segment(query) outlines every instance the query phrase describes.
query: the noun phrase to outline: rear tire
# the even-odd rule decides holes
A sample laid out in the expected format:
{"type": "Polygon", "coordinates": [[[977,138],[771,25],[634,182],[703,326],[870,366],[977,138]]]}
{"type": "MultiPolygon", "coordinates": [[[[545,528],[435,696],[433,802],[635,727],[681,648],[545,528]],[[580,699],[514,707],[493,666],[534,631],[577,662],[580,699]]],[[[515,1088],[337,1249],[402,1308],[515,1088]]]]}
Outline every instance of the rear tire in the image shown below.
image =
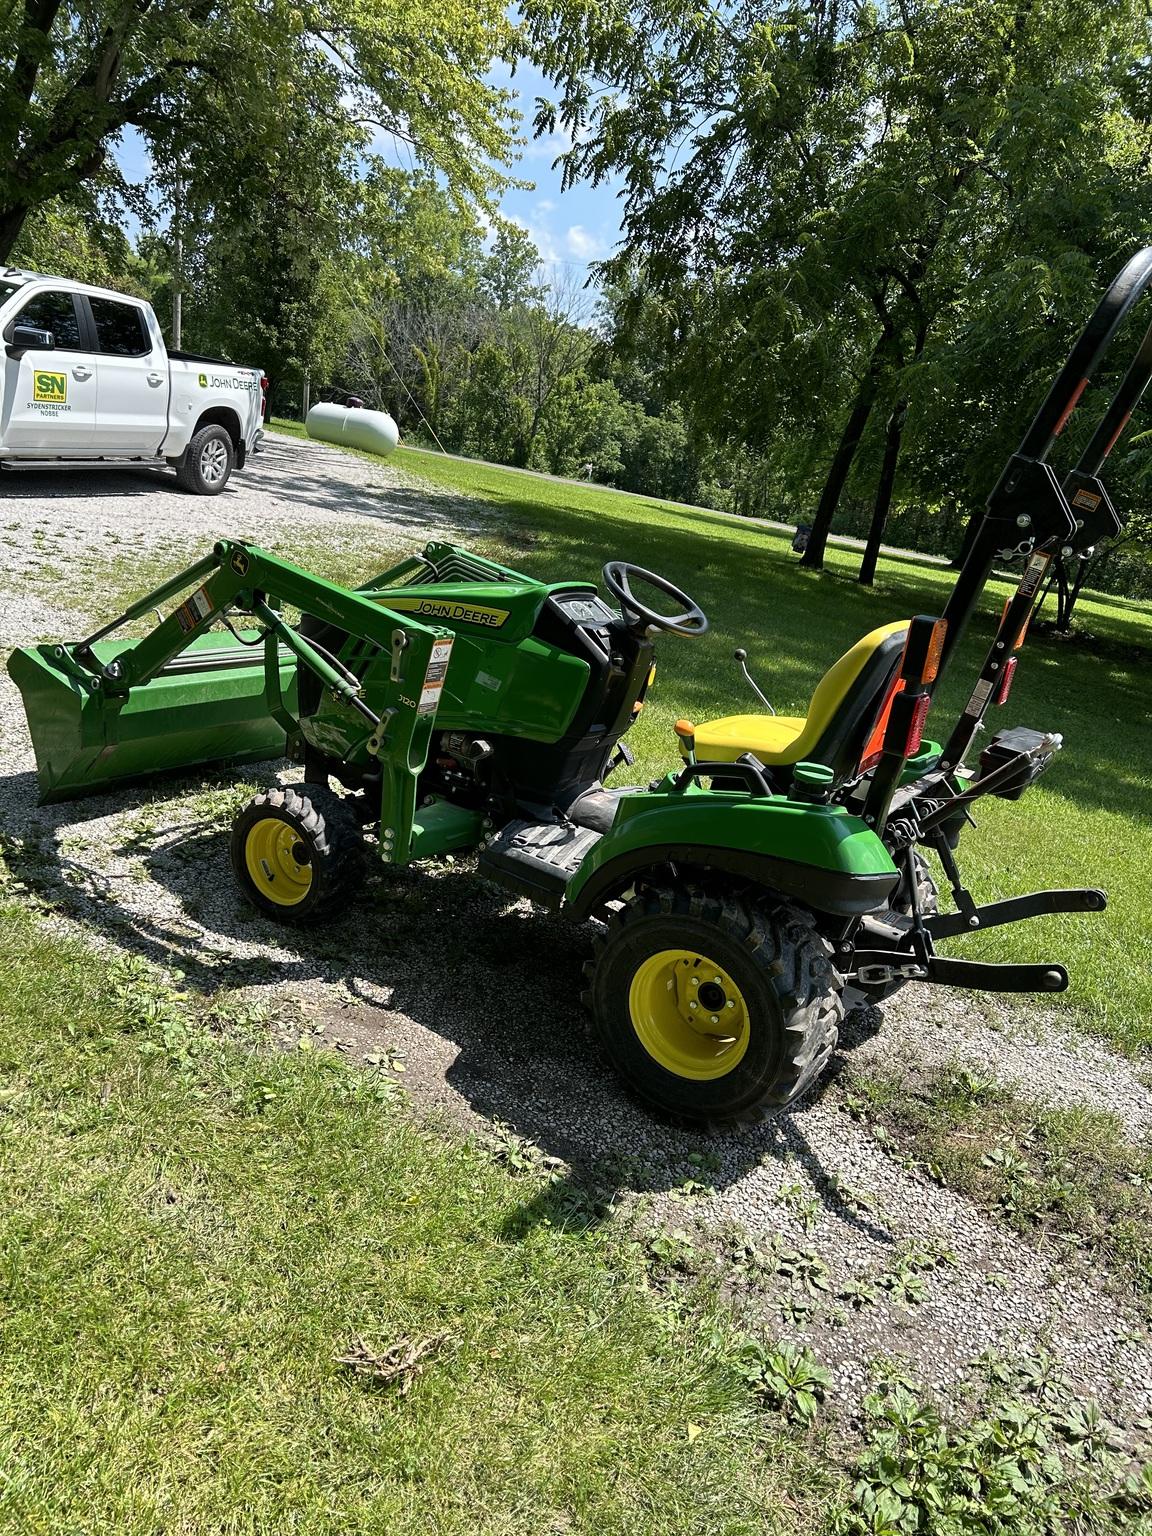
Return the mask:
{"type": "Polygon", "coordinates": [[[229,481],[235,461],[235,447],[231,436],[224,427],[210,423],[195,433],[177,466],[176,477],[181,487],[190,493],[202,495],[213,495],[221,493],[229,481]]]}
{"type": "Polygon", "coordinates": [[[232,827],[231,866],[242,893],[256,908],[282,922],[297,924],[321,922],[345,910],[364,873],[364,845],[361,830],[350,806],[327,786],[308,783],[259,793],[241,810],[232,827]]]}
{"type": "Polygon", "coordinates": [[[829,945],[816,933],[812,916],[790,905],[761,906],[721,892],[653,885],[632,898],[615,913],[587,969],[591,984],[584,997],[592,1012],[594,1032],[609,1062],[643,1100],[674,1119],[703,1124],[757,1119],[796,1100],[822,1073],[836,1044],[843,1009],[829,945]]]}

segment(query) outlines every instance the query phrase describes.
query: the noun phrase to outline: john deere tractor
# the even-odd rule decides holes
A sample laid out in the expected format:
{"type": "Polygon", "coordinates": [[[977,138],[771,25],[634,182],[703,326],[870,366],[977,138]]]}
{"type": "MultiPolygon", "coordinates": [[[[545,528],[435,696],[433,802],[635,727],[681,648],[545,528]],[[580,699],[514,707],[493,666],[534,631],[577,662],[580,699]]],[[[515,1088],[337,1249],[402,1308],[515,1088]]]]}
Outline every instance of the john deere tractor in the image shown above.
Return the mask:
{"type": "Polygon", "coordinates": [[[673,767],[646,787],[616,786],[631,755],[624,741],[654,678],[654,639],[663,632],[703,642],[709,624],[699,605],[661,576],[618,560],[604,566],[602,584],[540,581],[446,543],[435,543],[354,589],[332,584],[245,541],[221,540],[209,555],[82,641],[16,650],[8,666],[24,697],[44,800],[59,800],[171,770],[290,757],[298,781],[257,794],[234,821],[231,864],[240,893],[269,917],[301,926],[345,912],[369,857],[388,867],[471,849],[483,879],[594,929],[586,995],[598,1040],[617,1071],[652,1107],[690,1122],[730,1121],[788,1104],[819,1076],[835,1047],[846,989],[878,1001],[909,980],[987,990],[1057,992],[1068,984],[1060,964],[986,964],[936,954],[937,941],[1044,913],[1102,910],[1098,889],[1048,891],[976,906],[957,871],[956,850],[972,804],[986,794],[1017,800],[1052,761],[1060,735],[1021,727],[997,730],[971,758],[987,710],[1007,697],[1025,628],[1052,560],[1077,556],[1120,526],[1098,473],[1152,374],[1151,330],[1079,463],[1060,479],[1047,458],[1123,317],[1152,277],[1151,249],[1134,257],[1109,289],[992,494],[945,612],[877,627],[829,667],[802,719],[761,712],[677,726],[673,767]],[[997,556],[1020,555],[1025,565],[963,711],[942,747],[922,737],[930,701],[997,556]],[[922,848],[938,854],[956,909],[942,914],[922,848]],[[169,610],[143,640],[117,637],[123,626],[163,606],[169,610]]]}

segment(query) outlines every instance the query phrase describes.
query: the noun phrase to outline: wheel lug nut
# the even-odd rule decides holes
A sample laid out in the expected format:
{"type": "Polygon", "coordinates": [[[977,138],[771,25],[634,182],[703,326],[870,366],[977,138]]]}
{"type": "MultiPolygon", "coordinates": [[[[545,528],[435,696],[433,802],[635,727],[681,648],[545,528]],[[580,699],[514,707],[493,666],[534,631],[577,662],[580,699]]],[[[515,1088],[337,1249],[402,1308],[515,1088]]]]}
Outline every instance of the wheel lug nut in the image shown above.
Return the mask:
{"type": "Polygon", "coordinates": [[[698,977],[693,977],[691,983],[694,987],[698,987],[700,983],[698,977]]]}
{"type": "Polygon", "coordinates": [[[690,1009],[698,1009],[698,1003],[693,999],[689,1004],[690,1009]]]}
{"type": "Polygon", "coordinates": [[[718,1024],[719,1020],[718,1015],[711,1015],[710,1022],[714,1024],[718,1024]]]}
{"type": "Polygon", "coordinates": [[[726,1008],[731,1009],[735,1007],[735,1004],[733,1000],[726,1000],[726,1008]]]}

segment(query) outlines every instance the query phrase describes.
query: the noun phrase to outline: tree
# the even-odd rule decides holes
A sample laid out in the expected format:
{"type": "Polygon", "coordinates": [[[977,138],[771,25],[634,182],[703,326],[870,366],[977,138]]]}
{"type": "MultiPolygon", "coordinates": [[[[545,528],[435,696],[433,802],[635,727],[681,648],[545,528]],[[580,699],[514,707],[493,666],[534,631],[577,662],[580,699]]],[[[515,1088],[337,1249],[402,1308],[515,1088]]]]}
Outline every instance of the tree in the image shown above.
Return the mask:
{"type": "Polygon", "coordinates": [[[520,304],[541,299],[546,291],[540,277],[540,253],[525,229],[504,219],[495,222],[491,247],[479,264],[480,285],[483,293],[500,310],[507,311],[520,304]]]}
{"type": "Polygon", "coordinates": [[[40,207],[25,225],[13,256],[18,265],[34,271],[47,272],[100,286],[115,287],[148,298],[156,277],[148,254],[134,251],[122,230],[115,225],[88,217],[80,210],[64,201],[55,200],[40,207]]]}
{"type": "Polygon", "coordinates": [[[738,10],[687,10],[659,0],[609,6],[585,0],[528,0],[525,12],[542,67],[558,80],[559,105],[541,104],[536,126],[565,128],[574,140],[563,161],[569,179],[625,178],[624,246],[607,273],[638,263],[677,353],[669,374],[691,416],[713,435],[770,455],[795,490],[816,500],[815,526],[804,561],[816,566],[844,491],[865,463],[891,483],[875,503],[878,532],[905,445],[915,452],[915,480],[937,471],[933,500],[969,487],[993,399],[1009,434],[1018,432],[1027,397],[1020,389],[1065,326],[1054,320],[1055,299],[1098,279],[1147,223],[1147,14],[1141,0],[907,0],[885,8],[843,0],[758,0],[738,10]],[[998,269],[1031,296],[1048,289],[1044,307],[991,305],[998,269]],[[995,353],[982,390],[961,355],[973,336],[995,353]],[[966,386],[963,397],[939,383],[950,363],[966,386]],[[1125,200],[1116,186],[1121,162],[1134,193],[1125,200]],[[1095,204],[1105,215],[1094,223],[1081,213],[1095,204]],[[942,428],[947,397],[953,443],[942,428]]]}
{"type": "Polygon", "coordinates": [[[140,129],[160,166],[181,162],[188,181],[210,188],[225,180],[235,187],[256,175],[276,175],[284,158],[300,155],[304,136],[318,179],[347,181],[377,157],[376,144],[400,141],[424,166],[438,168],[459,195],[483,201],[504,182],[496,164],[507,160],[512,145],[509,95],[482,78],[494,58],[515,58],[518,40],[499,0],[440,0],[434,11],[383,0],[326,0],[324,5],[293,0],[97,0],[81,5],[58,0],[14,0],[0,19],[0,227],[0,259],[7,259],[30,213],[56,197],[99,188],[124,191],[108,153],[125,127],[140,129]]]}

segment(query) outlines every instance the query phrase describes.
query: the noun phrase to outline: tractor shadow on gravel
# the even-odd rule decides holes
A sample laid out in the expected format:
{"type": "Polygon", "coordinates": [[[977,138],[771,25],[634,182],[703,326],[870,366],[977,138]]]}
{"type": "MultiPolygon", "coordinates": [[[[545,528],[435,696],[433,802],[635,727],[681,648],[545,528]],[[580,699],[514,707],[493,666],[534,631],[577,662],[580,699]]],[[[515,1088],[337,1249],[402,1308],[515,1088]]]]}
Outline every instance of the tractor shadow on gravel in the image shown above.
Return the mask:
{"type": "MultiPolygon", "coordinates": [[[[228,832],[217,811],[198,816],[196,804],[124,790],[85,802],[39,808],[29,816],[24,838],[5,837],[5,854],[16,878],[45,901],[120,950],[184,974],[185,984],[206,997],[242,987],[247,998],[268,1003],[270,1033],[284,1018],[296,1021],[280,1034],[280,1044],[294,1045],[302,1027],[324,1026],[315,1045],[330,1044],[351,1062],[403,1060],[404,1081],[420,1108],[519,1157],[563,1160],[569,1170],[527,1202],[510,1227],[510,1236],[539,1222],[590,1224],[623,1192],[724,1191],[758,1165],[777,1163],[786,1185],[790,1168],[807,1174],[830,1215],[878,1241],[890,1236],[842,1198],[805,1136],[804,1119],[827,1085],[819,1085],[791,1110],[759,1124],[710,1132],[675,1126],[652,1117],[619,1083],[588,1038],[580,995],[591,934],[516,901],[477,878],[466,860],[430,870],[374,870],[361,899],[340,921],[318,929],[288,929],[250,910],[235,890],[229,869],[228,832]]],[[[31,774],[17,787],[35,795],[31,774]]],[[[858,1022],[853,1018],[845,1035],[853,1043],[858,1022]]]]}

